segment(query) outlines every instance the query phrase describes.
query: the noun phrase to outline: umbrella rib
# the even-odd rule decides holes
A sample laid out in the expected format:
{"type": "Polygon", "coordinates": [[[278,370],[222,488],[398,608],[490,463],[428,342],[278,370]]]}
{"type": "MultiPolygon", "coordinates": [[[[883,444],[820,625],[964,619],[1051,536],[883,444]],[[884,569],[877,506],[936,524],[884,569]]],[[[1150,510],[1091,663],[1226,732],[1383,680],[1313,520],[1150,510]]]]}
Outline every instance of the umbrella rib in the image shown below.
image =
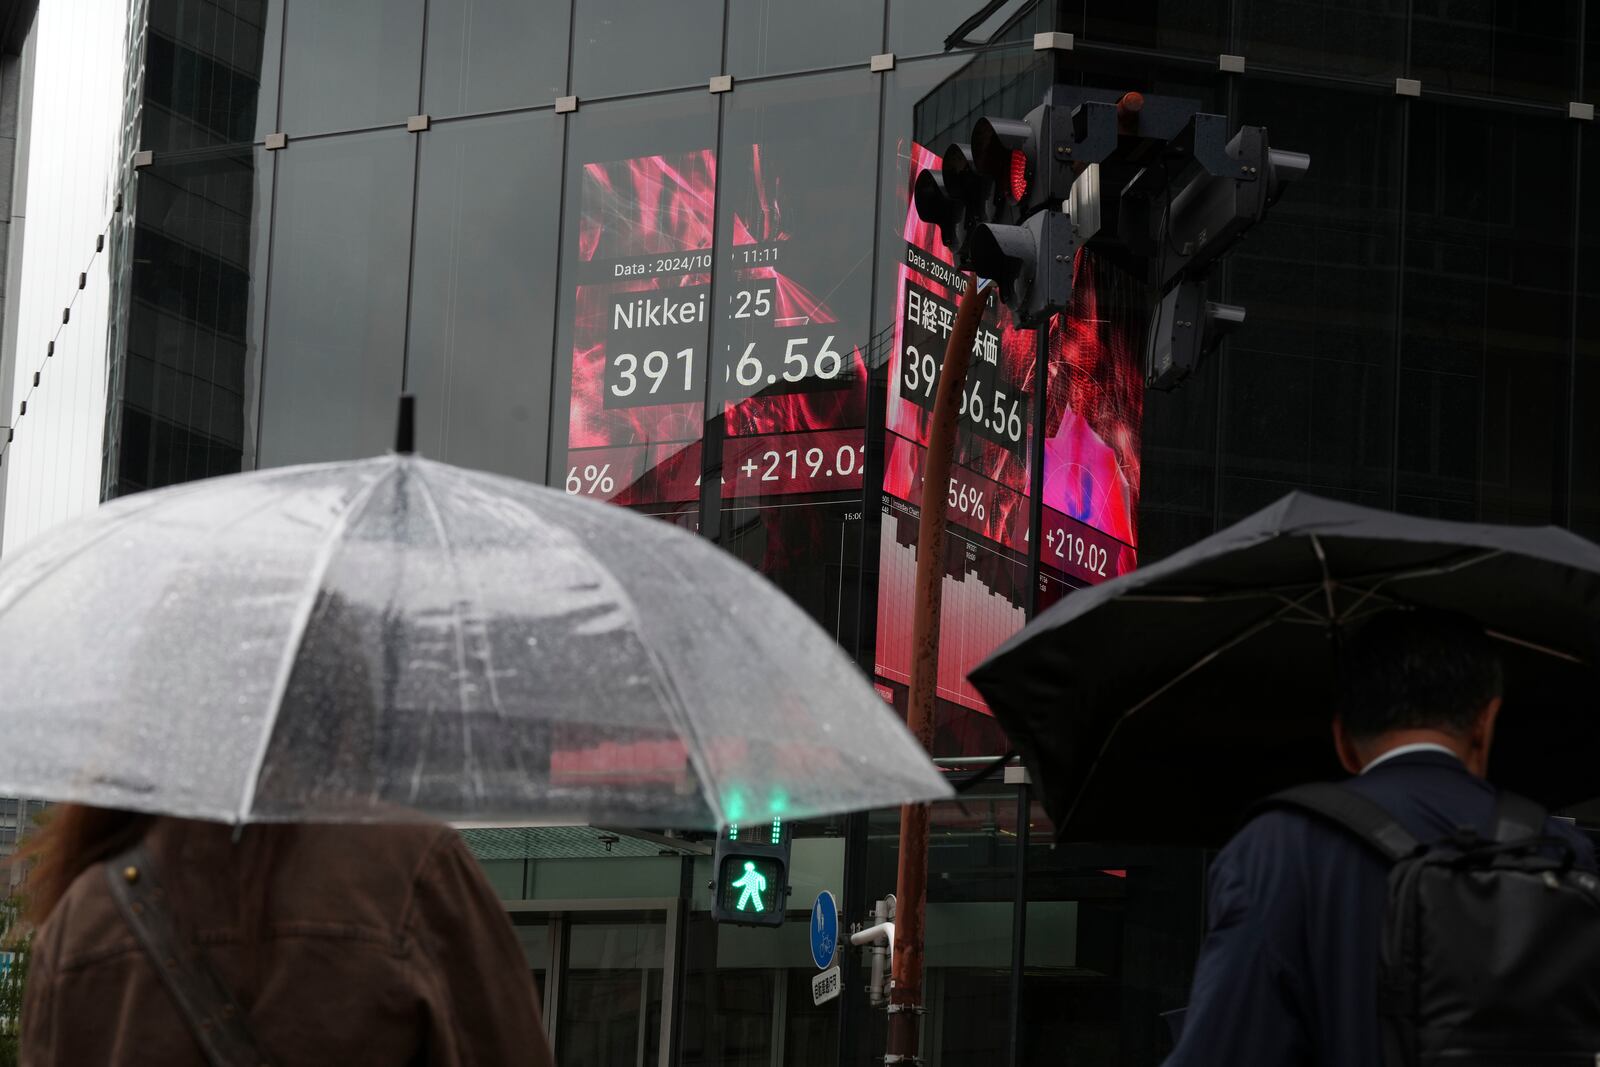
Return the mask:
{"type": "Polygon", "coordinates": [[[61,569],[64,565],[78,557],[113,534],[124,532],[126,521],[145,514],[153,508],[167,502],[171,497],[158,497],[152,493],[138,505],[124,505],[128,512],[104,522],[101,530],[53,562],[50,566],[13,591],[7,600],[0,604],[0,614],[14,605],[27,593],[61,569]]]}
{"type": "MultiPolygon", "coordinates": [[[[1248,640],[1277,622],[1292,609],[1305,610],[1303,604],[1291,602],[1264,619],[1252,624],[1222,644],[1207,652],[1199,659],[1122,713],[1107,735],[1089,768],[1063,823],[1070,824],[1071,818],[1122,725],[1135,714],[1224,653],[1248,640]]],[[[1315,596],[1321,589],[1311,589],[1299,599],[1304,600],[1315,596]]]]}
{"type": "Polygon", "coordinates": [[[1338,616],[1334,599],[1334,591],[1337,584],[1331,575],[1325,551],[1319,536],[1312,534],[1309,539],[1319,565],[1323,577],[1322,586],[1325,595],[1327,608],[1327,622],[1331,625],[1336,623],[1338,616]]]}
{"type": "Polygon", "coordinates": [[[1361,594],[1343,615],[1348,616],[1364,605],[1367,600],[1380,595],[1379,590],[1389,583],[1406,581],[1418,578],[1446,576],[1504,555],[1503,550],[1491,550],[1450,563],[1407,571],[1377,576],[1378,580],[1369,588],[1364,589],[1347,582],[1346,587],[1356,590],[1361,594]]]}
{"type": "Polygon", "coordinates": [[[1499,631],[1486,629],[1484,634],[1494,639],[1569,662],[1580,665],[1585,662],[1581,657],[1568,653],[1531,641],[1513,636],[1499,631]]]}
{"type": "Polygon", "coordinates": [[[1266,589],[1210,595],[1199,594],[1181,595],[1151,595],[1131,594],[1116,598],[1118,602],[1161,604],[1193,605],[1258,600],[1273,600],[1281,604],[1287,609],[1304,613],[1308,617],[1304,621],[1324,624],[1328,621],[1324,616],[1307,607],[1302,601],[1314,596],[1318,589],[1314,588],[1295,599],[1279,589],[1266,589]]]}
{"type": "MultiPolygon", "coordinates": [[[[457,587],[464,593],[465,580],[441,513],[423,470],[419,467],[416,472],[418,487],[451,569],[457,580],[457,587]]],[[[501,721],[506,721],[506,716],[499,697],[492,655],[492,643],[485,640],[482,645],[485,668],[484,674],[491,708],[501,721]]],[[[456,651],[460,681],[458,687],[462,700],[462,710],[466,711],[467,699],[465,634],[462,617],[452,604],[452,611],[456,620],[456,651]]],[[[518,771],[525,779],[528,775],[517,746],[511,745],[510,753],[518,771]]],[[[482,795],[481,778],[477,792],[482,795]]],[[[463,733],[467,726],[463,722],[463,733]]]]}
{"type": "Polygon", "coordinates": [[[396,461],[362,489],[336,521],[313,563],[304,598],[291,623],[290,637],[285,646],[267,709],[267,720],[242,792],[236,823],[243,823],[260,778],[277,721],[277,716],[325,577],[346,531],[365,511],[380,486],[395,476],[400,467],[396,461]]]}

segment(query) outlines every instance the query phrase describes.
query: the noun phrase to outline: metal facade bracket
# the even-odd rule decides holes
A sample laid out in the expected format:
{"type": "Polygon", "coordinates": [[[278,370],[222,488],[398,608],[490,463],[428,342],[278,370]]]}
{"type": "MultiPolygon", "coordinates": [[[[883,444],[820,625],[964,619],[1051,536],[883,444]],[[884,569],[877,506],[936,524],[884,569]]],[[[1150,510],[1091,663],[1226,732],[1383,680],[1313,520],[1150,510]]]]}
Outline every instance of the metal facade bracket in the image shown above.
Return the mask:
{"type": "Polygon", "coordinates": [[[559,97],[555,101],[555,113],[560,114],[575,112],[578,108],[579,99],[576,95],[559,97]]]}
{"type": "Polygon", "coordinates": [[[1219,56],[1218,68],[1221,73],[1243,74],[1246,70],[1246,61],[1244,56],[1224,53],[1219,56]]]}
{"type": "Polygon", "coordinates": [[[1421,91],[1421,84],[1420,80],[1408,78],[1395,78],[1395,95],[1406,97],[1420,97],[1421,91]]]}
{"type": "Polygon", "coordinates": [[[264,148],[269,151],[286,149],[287,141],[287,135],[282,132],[273,132],[266,135],[264,139],[264,148]]]}
{"type": "Polygon", "coordinates": [[[895,54],[891,52],[876,54],[870,57],[870,71],[878,73],[886,72],[895,69],[895,54]]]}
{"type": "Polygon", "coordinates": [[[1034,51],[1055,50],[1071,51],[1074,47],[1074,35],[1068,32],[1056,31],[1035,33],[1033,41],[1034,51]]]}
{"type": "Polygon", "coordinates": [[[711,78],[709,82],[709,91],[714,94],[730,92],[733,87],[733,79],[731,75],[719,75],[711,78]]]}
{"type": "Polygon", "coordinates": [[[420,114],[408,117],[406,125],[407,132],[412,133],[424,132],[430,129],[431,123],[431,116],[427,114],[420,114]]]}
{"type": "Polygon", "coordinates": [[[1568,104],[1568,112],[1569,118],[1584,121],[1593,121],[1595,117],[1595,107],[1593,103],[1573,101],[1568,104]]]}

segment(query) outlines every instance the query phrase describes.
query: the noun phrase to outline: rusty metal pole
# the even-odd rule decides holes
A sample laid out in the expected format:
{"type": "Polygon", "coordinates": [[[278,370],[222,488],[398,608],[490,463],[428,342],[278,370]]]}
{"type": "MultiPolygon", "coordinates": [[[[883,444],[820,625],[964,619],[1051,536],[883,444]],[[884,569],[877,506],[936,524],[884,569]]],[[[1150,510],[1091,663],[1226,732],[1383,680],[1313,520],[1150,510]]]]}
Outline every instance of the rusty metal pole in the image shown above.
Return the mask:
{"type": "MultiPolygon", "coordinates": [[[[944,554],[946,541],[948,485],[955,447],[957,417],[972,349],[987,296],[969,273],[946,351],[931,416],[920,503],[911,672],[908,701],[908,726],[925,749],[931,749],[934,725],[933,714],[937,679],[944,554]]],[[[919,1062],[920,1017],[923,1009],[924,923],[927,889],[929,809],[926,803],[902,807],[898,862],[896,920],[885,1064],[907,1065],[919,1062]]]]}

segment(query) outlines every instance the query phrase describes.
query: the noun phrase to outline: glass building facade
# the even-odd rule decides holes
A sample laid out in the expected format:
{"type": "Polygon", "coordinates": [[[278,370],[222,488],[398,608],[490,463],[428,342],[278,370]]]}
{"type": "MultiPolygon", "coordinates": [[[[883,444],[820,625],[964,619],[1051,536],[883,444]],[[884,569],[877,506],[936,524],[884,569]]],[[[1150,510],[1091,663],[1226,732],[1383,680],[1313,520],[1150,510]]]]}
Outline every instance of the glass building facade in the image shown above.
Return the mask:
{"type": "MultiPolygon", "coordinates": [[[[960,779],[1007,750],[964,670],[1062,592],[1171,552],[1297,488],[1422,515],[1600,528],[1600,220],[1580,192],[1600,169],[1600,12],[1577,0],[1534,5],[1474,0],[1011,0],[990,10],[971,0],[137,0],[127,17],[124,204],[109,244],[101,498],[250,468],[376,454],[391,445],[398,394],[417,395],[419,452],[638,508],[711,537],[787,590],[903,707],[926,415],[959,283],[908,206],[910,180],[984,113],[1021,117],[1051,87],[1178,96],[1312,156],[1312,169],[1212,277],[1212,297],[1248,307],[1249,322],[1179,391],[1145,393],[1140,363],[1149,293],[1090,256],[1079,260],[1073,307],[1041,337],[986,316],[952,477],[936,755],[960,779]]],[[[803,910],[776,931],[716,927],[708,918],[709,841],[588,827],[473,832],[473,843],[518,925],[562,1064],[864,1065],[881,1056],[885,1018],[867,992],[868,956],[844,953],[844,995],[813,1006],[803,910]]],[[[1202,930],[1204,854],[1156,847],[1057,845],[1025,785],[990,779],[935,810],[929,895],[927,1061],[1154,1065],[1166,1049],[1161,1011],[1182,1006],[1202,930]]],[[[853,923],[895,886],[897,813],[873,812],[797,828],[792,902],[830,888],[853,923]]]]}

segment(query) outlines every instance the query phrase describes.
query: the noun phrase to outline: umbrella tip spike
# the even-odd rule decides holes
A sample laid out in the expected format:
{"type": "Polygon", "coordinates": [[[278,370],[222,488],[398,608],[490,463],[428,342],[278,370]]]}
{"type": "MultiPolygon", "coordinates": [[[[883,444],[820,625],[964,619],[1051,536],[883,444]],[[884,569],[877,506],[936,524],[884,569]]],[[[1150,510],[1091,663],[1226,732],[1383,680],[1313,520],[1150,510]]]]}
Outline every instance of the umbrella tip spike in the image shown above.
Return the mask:
{"type": "Polygon", "coordinates": [[[399,398],[399,404],[395,448],[396,454],[409,455],[414,453],[415,396],[409,393],[402,393],[399,398]]]}

